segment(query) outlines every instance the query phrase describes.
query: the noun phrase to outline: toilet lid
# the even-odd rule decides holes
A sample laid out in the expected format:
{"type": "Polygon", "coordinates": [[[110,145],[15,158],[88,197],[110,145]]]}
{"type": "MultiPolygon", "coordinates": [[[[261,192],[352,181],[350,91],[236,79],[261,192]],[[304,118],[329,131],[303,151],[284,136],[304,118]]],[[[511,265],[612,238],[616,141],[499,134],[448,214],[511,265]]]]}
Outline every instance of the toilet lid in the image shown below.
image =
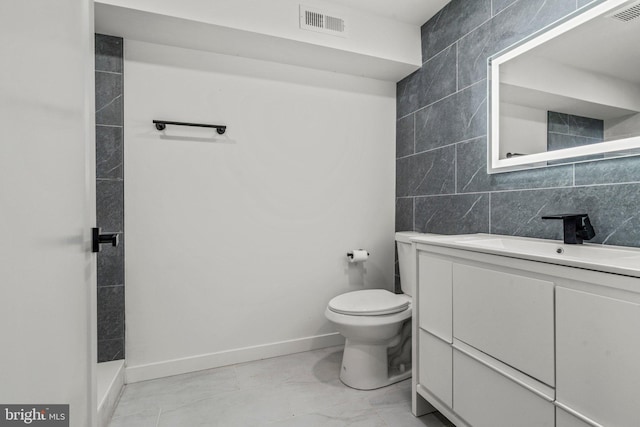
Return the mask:
{"type": "Polygon", "coordinates": [[[403,294],[395,294],[383,289],[373,289],[371,290],[363,290],[346,293],[335,297],[330,301],[328,306],[330,310],[340,314],[353,315],[365,315],[370,316],[392,314],[406,310],[409,306],[411,298],[403,294]]]}

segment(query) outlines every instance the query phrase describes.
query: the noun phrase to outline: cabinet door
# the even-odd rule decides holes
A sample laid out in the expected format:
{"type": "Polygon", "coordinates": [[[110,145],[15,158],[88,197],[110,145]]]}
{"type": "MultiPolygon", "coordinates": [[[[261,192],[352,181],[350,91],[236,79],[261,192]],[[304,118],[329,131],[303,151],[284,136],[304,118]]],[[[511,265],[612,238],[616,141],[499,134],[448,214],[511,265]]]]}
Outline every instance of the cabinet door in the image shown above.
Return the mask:
{"type": "Polygon", "coordinates": [[[418,276],[419,326],[436,336],[450,343],[452,342],[452,262],[434,257],[424,252],[418,251],[418,276]]]}
{"type": "Polygon", "coordinates": [[[452,347],[447,343],[420,329],[419,338],[419,384],[425,388],[448,406],[452,407],[452,347]]]}
{"type": "Polygon", "coordinates": [[[638,418],[640,375],[640,305],[599,295],[559,287],[556,291],[557,353],[557,400],[571,409],[604,426],[629,427],[638,427],[638,418]]]}
{"type": "Polygon", "coordinates": [[[468,423],[474,427],[555,427],[554,405],[474,359],[454,349],[453,358],[454,385],[453,410],[468,423]]]}
{"type": "Polygon", "coordinates": [[[453,267],[454,337],[550,386],[554,386],[554,283],[540,280],[522,275],[509,274],[501,271],[475,267],[456,263],[453,267]]]}

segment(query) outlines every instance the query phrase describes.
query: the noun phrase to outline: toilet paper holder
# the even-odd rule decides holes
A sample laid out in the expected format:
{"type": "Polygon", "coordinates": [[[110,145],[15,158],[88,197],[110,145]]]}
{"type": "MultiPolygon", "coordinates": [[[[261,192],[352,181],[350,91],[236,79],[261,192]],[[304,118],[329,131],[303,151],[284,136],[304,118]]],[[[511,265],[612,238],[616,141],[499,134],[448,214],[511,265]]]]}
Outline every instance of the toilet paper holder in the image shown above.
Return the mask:
{"type": "MultiPolygon", "coordinates": [[[[351,250],[351,252],[347,252],[347,257],[350,257],[348,258],[353,259],[354,254],[351,250]]],[[[367,256],[370,256],[370,254],[367,250],[367,256]]],[[[358,250],[362,250],[364,249],[360,249],[358,250]]]]}

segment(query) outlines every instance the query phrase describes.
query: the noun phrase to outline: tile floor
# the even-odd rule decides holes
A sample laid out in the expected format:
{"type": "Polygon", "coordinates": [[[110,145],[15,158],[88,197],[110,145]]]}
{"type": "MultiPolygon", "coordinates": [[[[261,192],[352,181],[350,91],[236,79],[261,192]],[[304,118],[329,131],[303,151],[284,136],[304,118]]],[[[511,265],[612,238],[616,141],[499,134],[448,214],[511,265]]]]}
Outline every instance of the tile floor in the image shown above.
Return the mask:
{"type": "Polygon", "coordinates": [[[127,385],[117,406],[110,427],[174,427],[221,426],[225,427],[294,426],[312,427],[317,426],[401,427],[449,427],[454,425],[437,413],[416,418],[411,415],[411,379],[374,391],[358,391],[344,386],[338,378],[343,347],[332,347],[324,349],[209,370],[127,385]]]}

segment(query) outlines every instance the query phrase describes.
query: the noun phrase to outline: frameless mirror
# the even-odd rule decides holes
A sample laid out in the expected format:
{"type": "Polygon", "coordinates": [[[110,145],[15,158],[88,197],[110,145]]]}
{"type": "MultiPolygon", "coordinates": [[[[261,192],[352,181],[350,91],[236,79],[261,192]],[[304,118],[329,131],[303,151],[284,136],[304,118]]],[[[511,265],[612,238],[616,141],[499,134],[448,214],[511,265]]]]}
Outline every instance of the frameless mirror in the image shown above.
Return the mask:
{"type": "Polygon", "coordinates": [[[640,154],[640,0],[606,0],[571,18],[556,24],[531,38],[490,58],[488,173],[496,173],[566,163],[640,154]]]}

